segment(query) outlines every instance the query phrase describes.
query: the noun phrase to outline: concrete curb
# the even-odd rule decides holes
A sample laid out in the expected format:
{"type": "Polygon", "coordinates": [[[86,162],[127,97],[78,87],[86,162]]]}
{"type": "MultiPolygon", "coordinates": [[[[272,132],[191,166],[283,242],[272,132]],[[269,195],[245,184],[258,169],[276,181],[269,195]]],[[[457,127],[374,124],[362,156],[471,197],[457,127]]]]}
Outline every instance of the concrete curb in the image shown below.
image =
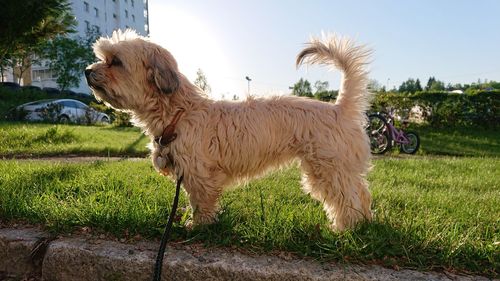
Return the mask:
{"type": "MultiPolygon", "coordinates": [[[[61,238],[50,242],[40,258],[43,262],[33,262],[30,255],[34,246],[49,235],[35,228],[11,229],[0,229],[0,271],[9,276],[19,278],[34,274],[47,281],[71,280],[75,281],[86,280],[151,280],[154,262],[158,245],[152,242],[140,242],[133,245],[110,241],[80,237],[70,238],[61,238]]],[[[311,261],[299,260],[286,260],[272,256],[261,256],[257,257],[247,256],[237,252],[228,252],[216,249],[193,250],[190,246],[181,248],[168,247],[164,262],[162,280],[293,280],[346,280],[359,281],[394,280],[490,280],[484,277],[474,276],[462,276],[451,274],[405,270],[396,271],[376,266],[370,266],[323,264],[311,261]]]]}

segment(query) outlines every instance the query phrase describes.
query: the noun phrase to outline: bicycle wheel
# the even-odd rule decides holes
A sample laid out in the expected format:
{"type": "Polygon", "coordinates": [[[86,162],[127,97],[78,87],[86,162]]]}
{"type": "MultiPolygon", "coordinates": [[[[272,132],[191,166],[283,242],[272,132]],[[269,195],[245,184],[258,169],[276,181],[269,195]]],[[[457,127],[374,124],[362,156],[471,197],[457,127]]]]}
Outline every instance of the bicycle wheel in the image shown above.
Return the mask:
{"type": "Polygon", "coordinates": [[[408,154],[414,154],[418,151],[420,144],[420,140],[418,134],[414,132],[410,131],[406,132],[404,132],[405,137],[410,141],[408,144],[401,144],[400,149],[401,152],[408,154]]]}
{"type": "Polygon", "coordinates": [[[383,154],[388,151],[391,147],[392,140],[389,133],[386,128],[386,119],[382,116],[378,114],[372,114],[368,116],[368,122],[367,126],[366,131],[369,137],[370,141],[371,152],[375,154],[383,154]]]}

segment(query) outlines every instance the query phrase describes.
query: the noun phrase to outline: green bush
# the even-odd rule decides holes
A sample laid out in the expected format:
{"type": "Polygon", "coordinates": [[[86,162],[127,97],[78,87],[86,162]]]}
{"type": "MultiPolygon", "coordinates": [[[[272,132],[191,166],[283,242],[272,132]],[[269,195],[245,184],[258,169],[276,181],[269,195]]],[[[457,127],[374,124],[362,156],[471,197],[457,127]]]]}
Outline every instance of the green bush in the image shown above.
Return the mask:
{"type": "Polygon", "coordinates": [[[114,126],[121,127],[131,127],[132,125],[130,118],[131,118],[129,114],[124,112],[117,111],[103,104],[99,104],[94,102],[91,102],[89,106],[90,106],[99,111],[108,114],[111,118],[112,123],[114,126]]]}
{"type": "Polygon", "coordinates": [[[421,120],[428,123],[433,126],[441,127],[448,126],[477,126],[491,128],[495,128],[499,126],[500,122],[499,110],[500,104],[500,90],[495,90],[491,91],[479,91],[475,93],[465,94],[461,94],[442,92],[419,92],[415,94],[395,93],[380,93],[376,95],[373,105],[373,111],[380,111],[390,108],[396,110],[397,114],[405,118],[409,116],[412,109],[419,108],[421,112],[421,120]]]}
{"type": "Polygon", "coordinates": [[[114,126],[123,127],[131,127],[132,125],[131,120],[130,122],[131,116],[127,113],[118,111],[114,111],[113,115],[114,117],[114,119],[112,123],[114,126]]]}
{"type": "Polygon", "coordinates": [[[50,103],[45,107],[41,109],[40,115],[43,121],[46,122],[56,122],[58,121],[58,117],[61,115],[62,105],[57,103],[50,103]]]}

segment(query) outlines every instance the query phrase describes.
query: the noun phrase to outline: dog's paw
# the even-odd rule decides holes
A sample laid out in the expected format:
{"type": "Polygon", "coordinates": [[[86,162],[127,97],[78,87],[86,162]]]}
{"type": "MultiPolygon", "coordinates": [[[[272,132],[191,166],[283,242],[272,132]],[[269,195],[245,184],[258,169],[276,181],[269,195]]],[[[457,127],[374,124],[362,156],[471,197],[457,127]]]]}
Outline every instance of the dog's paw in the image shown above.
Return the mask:
{"type": "Polygon", "coordinates": [[[204,225],[208,225],[216,223],[218,220],[217,212],[213,212],[215,213],[207,213],[203,214],[197,213],[193,216],[193,219],[192,219],[195,226],[204,225]]]}
{"type": "Polygon", "coordinates": [[[186,221],[184,225],[184,228],[188,231],[192,231],[195,226],[192,220],[193,219],[190,219],[186,221]]]}

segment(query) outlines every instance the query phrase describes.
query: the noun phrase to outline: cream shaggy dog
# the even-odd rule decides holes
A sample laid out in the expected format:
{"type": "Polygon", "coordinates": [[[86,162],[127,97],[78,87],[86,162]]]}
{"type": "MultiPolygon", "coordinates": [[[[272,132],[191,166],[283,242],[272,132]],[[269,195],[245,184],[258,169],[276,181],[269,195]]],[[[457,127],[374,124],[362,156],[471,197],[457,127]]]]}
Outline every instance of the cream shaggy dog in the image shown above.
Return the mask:
{"type": "Polygon", "coordinates": [[[192,208],[192,223],[197,224],[213,223],[218,212],[218,201],[224,188],[239,180],[244,180],[262,175],[269,170],[299,158],[303,175],[303,190],[322,203],[333,229],[340,230],[353,227],[358,222],[371,219],[371,198],[365,178],[370,166],[370,150],[368,138],[364,130],[365,112],[369,106],[370,94],[366,91],[367,73],[364,68],[370,52],[348,40],[329,35],[314,39],[297,56],[297,66],[303,63],[335,66],[343,72],[342,86],[335,104],[292,96],[261,98],[251,97],[241,102],[210,100],[178,70],[177,62],[170,52],[131,31],[113,33],[112,38],[100,38],[94,45],[95,54],[100,61],[88,67],[85,72],[88,83],[97,97],[116,109],[131,113],[133,120],[151,139],[150,147],[154,167],[163,174],[169,174],[176,177],[184,176],[183,184],[192,208]]]}

